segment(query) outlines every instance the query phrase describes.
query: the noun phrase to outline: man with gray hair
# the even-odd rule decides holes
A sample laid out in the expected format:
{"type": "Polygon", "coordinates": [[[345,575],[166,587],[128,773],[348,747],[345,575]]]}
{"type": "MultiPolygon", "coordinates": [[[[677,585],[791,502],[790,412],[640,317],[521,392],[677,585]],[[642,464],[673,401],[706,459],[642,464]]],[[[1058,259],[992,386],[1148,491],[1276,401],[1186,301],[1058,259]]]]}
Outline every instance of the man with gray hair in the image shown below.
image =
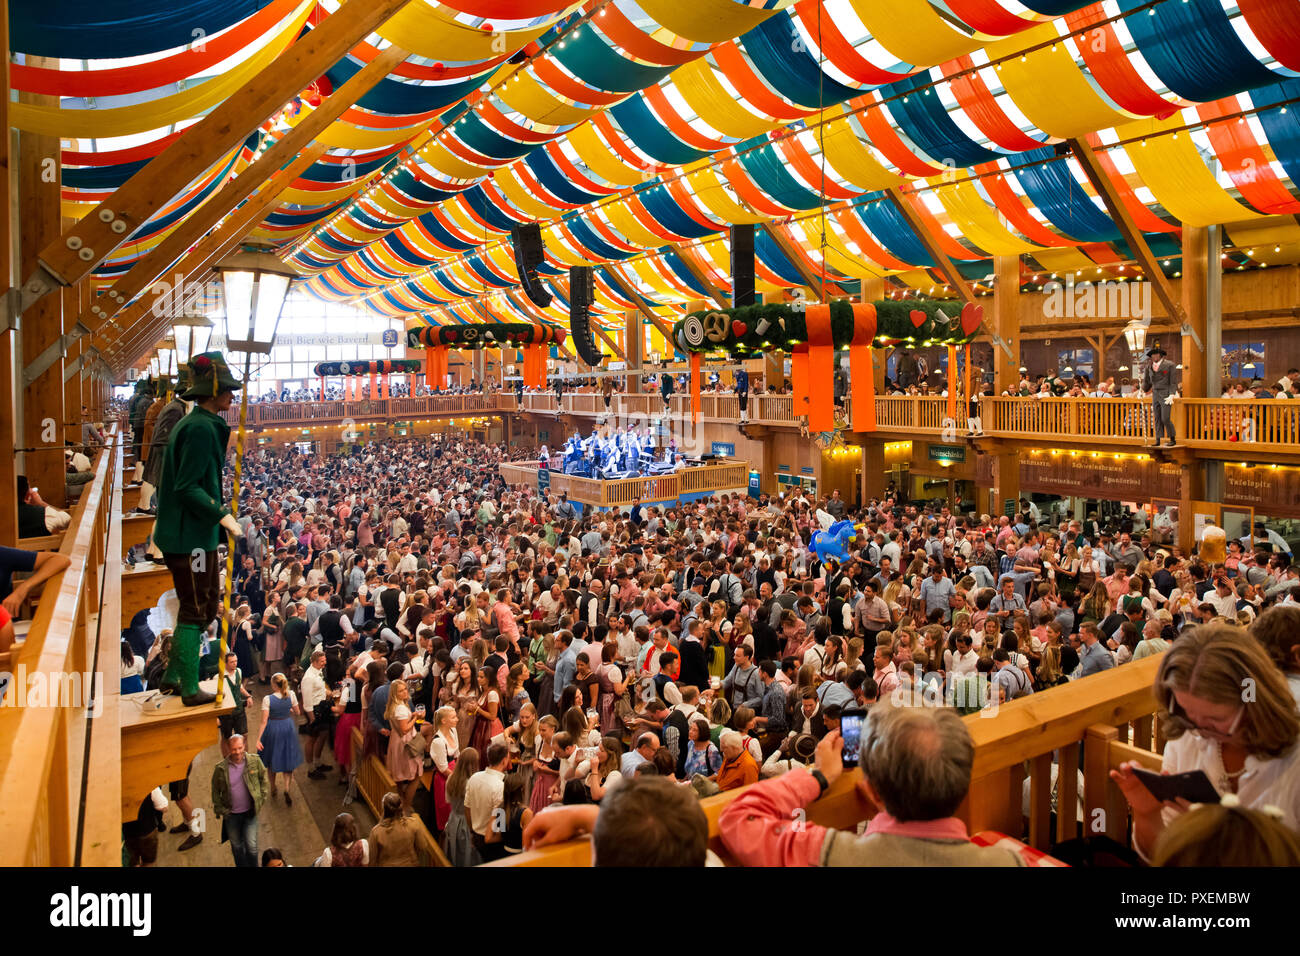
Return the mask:
{"type": "Polygon", "coordinates": [[[838,731],[828,733],[817,746],[813,771],[797,768],[780,777],[758,783],[729,805],[719,819],[719,833],[726,848],[743,866],[1017,866],[1026,863],[1014,851],[972,843],[964,823],[954,816],[969,790],[974,747],[964,722],[951,710],[926,707],[901,707],[883,699],[868,711],[861,726],[860,776],[855,783],[866,802],[879,808],[862,836],[809,823],[800,828],[791,827],[791,819],[802,819],[801,811],[833,786],[844,772],[842,762],[843,739],[838,731]]]}

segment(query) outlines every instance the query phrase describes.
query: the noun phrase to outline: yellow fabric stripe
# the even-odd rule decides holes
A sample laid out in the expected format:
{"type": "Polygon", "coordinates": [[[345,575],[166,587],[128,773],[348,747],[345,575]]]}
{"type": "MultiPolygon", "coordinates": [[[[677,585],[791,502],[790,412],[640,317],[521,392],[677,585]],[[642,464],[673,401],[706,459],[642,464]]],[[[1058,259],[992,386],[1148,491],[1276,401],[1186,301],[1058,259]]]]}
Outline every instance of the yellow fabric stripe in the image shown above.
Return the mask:
{"type": "Polygon", "coordinates": [[[564,210],[551,207],[529,193],[508,167],[497,171],[493,177],[493,182],[497,187],[516,208],[535,219],[543,222],[558,218],[564,210]]]}
{"type": "MultiPolygon", "coordinates": [[[[755,27],[774,14],[776,10],[756,9],[731,0],[691,0],[687,3],[680,0],[639,0],[639,6],[649,17],[679,37],[698,42],[719,43],[739,35],[755,27]]],[[[777,9],[787,7],[792,0],[786,0],[777,9]]]]}
{"type": "Polygon", "coordinates": [[[429,126],[429,122],[421,121],[407,127],[376,129],[364,128],[353,123],[340,120],[330,124],[315,140],[331,148],[363,150],[367,151],[379,149],[392,144],[408,140],[429,126]]]}
{"type": "MultiPolygon", "coordinates": [[[[1300,226],[1292,216],[1271,216],[1261,219],[1238,223],[1224,223],[1231,241],[1238,246],[1248,247],[1256,245],[1284,245],[1300,242],[1300,226]]],[[[1259,250],[1258,260],[1271,264],[1280,261],[1279,256],[1287,254],[1285,248],[1279,253],[1275,253],[1269,248],[1259,250]]]]}
{"type": "Polygon", "coordinates": [[[1183,125],[1180,114],[1176,113],[1165,120],[1150,118],[1128,124],[1115,130],[1121,140],[1150,135],[1145,144],[1139,143],[1124,147],[1138,175],[1168,212],[1185,225],[1206,226],[1234,221],[1257,220],[1266,218],[1233,198],[1218,183],[1201,158],[1195,144],[1186,132],[1154,135],[1183,125]]]}
{"type": "Polygon", "coordinates": [[[732,97],[716,78],[713,67],[702,57],[678,67],[670,78],[684,100],[704,122],[726,136],[747,139],[764,133],[778,125],[775,121],[756,115],[732,97]]]}
{"type": "Polygon", "coordinates": [[[1013,255],[1035,252],[1039,246],[1017,236],[1003,224],[996,209],[991,208],[983,199],[972,182],[943,185],[941,177],[933,177],[927,181],[937,189],[933,192],[964,236],[989,255],[1013,255]]]}
{"type": "Polygon", "coordinates": [[[737,224],[757,223],[764,221],[766,217],[750,209],[728,194],[718,176],[716,169],[711,167],[708,160],[702,160],[686,177],[687,185],[698,200],[714,217],[723,222],[737,224]]]}
{"type": "Polygon", "coordinates": [[[283,30],[278,32],[247,60],[218,77],[206,81],[193,88],[137,105],[105,109],[65,110],[55,107],[14,102],[9,104],[10,124],[25,131],[64,138],[106,138],[136,134],[159,129],[203,114],[234,94],[270,65],[302,27],[314,5],[314,0],[304,0],[283,30]]]}
{"type": "Polygon", "coordinates": [[[475,181],[491,174],[492,169],[470,164],[453,155],[438,142],[431,142],[420,151],[420,157],[431,167],[448,178],[475,181]]]}
{"type": "Polygon", "coordinates": [[[568,140],[580,158],[595,174],[611,184],[622,186],[638,185],[645,180],[642,171],[628,165],[612,151],[610,147],[603,142],[592,124],[586,123],[567,133],[568,140]]]}
{"type": "Polygon", "coordinates": [[[553,223],[543,227],[543,234],[545,247],[548,253],[566,266],[579,266],[588,264],[588,260],[566,244],[553,223]]]}
{"type": "Polygon", "coordinates": [[[527,72],[518,72],[510,82],[497,90],[497,95],[509,106],[534,122],[545,126],[558,127],[582,122],[596,114],[597,109],[567,103],[559,98],[527,72]]]}
{"type": "Polygon", "coordinates": [[[627,208],[625,201],[621,200],[602,207],[603,212],[614,227],[629,243],[649,249],[659,248],[665,241],[651,232],[638,221],[627,208]]]}
{"type": "Polygon", "coordinates": [[[1005,89],[1021,112],[1039,129],[1055,137],[1067,138],[1080,136],[1128,122],[1131,116],[1113,108],[1098,95],[1090,81],[1079,68],[1064,41],[1020,57],[1012,56],[1030,46],[1054,40],[1058,35],[1052,23],[1046,23],[987,46],[990,59],[1011,56],[997,73],[1005,89]]]}
{"type": "MultiPolygon", "coordinates": [[[[841,177],[853,187],[868,191],[887,189],[906,182],[905,178],[891,171],[876,158],[854,130],[846,117],[842,116],[826,124],[823,148],[827,161],[841,177]]],[[[842,106],[825,112],[832,117],[837,111],[843,113],[842,106]]]]}
{"type": "Polygon", "coordinates": [[[376,31],[379,36],[416,54],[436,60],[459,61],[487,60],[522,47],[545,32],[566,11],[560,11],[545,23],[525,30],[495,33],[458,23],[447,14],[422,1],[406,6],[376,31]]]}
{"type": "Polygon", "coordinates": [[[1044,248],[1033,253],[1034,257],[1044,269],[1058,273],[1073,272],[1091,267],[1095,268],[1096,264],[1087,256],[1076,248],[1044,248]]]}
{"type": "Polygon", "coordinates": [[[851,0],[851,6],[871,35],[890,52],[906,63],[924,66],[937,64],[970,52],[981,46],[980,41],[955,29],[937,13],[927,0],[851,0]]]}

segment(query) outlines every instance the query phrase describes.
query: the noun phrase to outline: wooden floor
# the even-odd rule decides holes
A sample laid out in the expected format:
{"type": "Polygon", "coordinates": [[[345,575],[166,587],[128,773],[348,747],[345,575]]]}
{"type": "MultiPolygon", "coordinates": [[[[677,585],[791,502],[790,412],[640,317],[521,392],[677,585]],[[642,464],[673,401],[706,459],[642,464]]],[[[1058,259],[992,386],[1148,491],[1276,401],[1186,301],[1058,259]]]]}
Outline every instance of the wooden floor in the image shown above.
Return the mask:
{"type": "MultiPolygon", "coordinates": [[[[259,818],[259,852],[272,846],[280,849],[291,866],[311,866],[327,843],[335,816],[342,811],[352,812],[362,837],[367,836],[376,821],[361,797],[346,807],[341,804],[346,788],[337,783],[337,761],[328,750],[325,763],[334,767],[323,780],[310,780],[307,775],[309,767],[304,764],[296,770],[290,794],[294,801],[293,807],[286,806],[282,792],[273,800],[268,800],[259,818]]],[[[159,833],[158,867],[231,867],[233,863],[230,845],[220,843],[220,823],[212,817],[211,780],[213,769],[221,758],[214,729],[212,744],[195,758],[190,777],[190,795],[195,805],[208,813],[209,828],[201,844],[183,852],[176,849],[186,840],[186,834],[159,833]]],[[[265,693],[264,686],[253,684],[254,705],[248,712],[250,731],[256,731],[261,698],[265,693]]],[[[165,813],[168,830],[182,820],[174,803],[165,813]]]]}

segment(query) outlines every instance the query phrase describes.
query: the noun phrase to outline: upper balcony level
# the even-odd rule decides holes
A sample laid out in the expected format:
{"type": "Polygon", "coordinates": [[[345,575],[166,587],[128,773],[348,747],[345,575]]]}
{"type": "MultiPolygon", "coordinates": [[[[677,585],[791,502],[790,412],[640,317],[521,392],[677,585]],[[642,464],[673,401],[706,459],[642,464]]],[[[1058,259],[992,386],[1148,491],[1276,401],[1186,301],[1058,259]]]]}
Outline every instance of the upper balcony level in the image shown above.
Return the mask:
{"type": "MultiPolygon", "coordinates": [[[[248,426],[255,429],[377,421],[397,421],[512,413],[598,417],[607,414],[603,396],[595,392],[556,394],[526,393],[520,400],[510,393],[451,395],[368,400],[297,403],[259,403],[248,407],[248,426]]],[[[982,437],[1029,443],[1129,446],[1154,440],[1153,414],[1150,400],[1138,397],[1093,398],[983,397],[978,402],[982,437]]],[[[1274,460],[1300,455],[1300,402],[1283,399],[1176,399],[1170,408],[1179,446],[1208,458],[1274,460]]],[[[950,421],[948,399],[942,396],[875,396],[877,432],[886,439],[930,436],[955,440],[972,435],[963,409],[950,421]]],[[[624,419],[668,417],[681,419],[690,415],[690,396],[681,393],[671,396],[667,405],[657,393],[615,394],[608,411],[624,419]]],[[[792,394],[756,394],[749,397],[748,423],[778,429],[798,429],[792,394]]],[[[701,396],[700,418],[705,422],[734,423],[741,419],[738,398],[732,393],[706,393],[701,396]]],[[[234,426],[241,411],[235,406],[225,416],[234,426]]],[[[846,398],[844,420],[851,420],[851,405],[846,398]]]]}

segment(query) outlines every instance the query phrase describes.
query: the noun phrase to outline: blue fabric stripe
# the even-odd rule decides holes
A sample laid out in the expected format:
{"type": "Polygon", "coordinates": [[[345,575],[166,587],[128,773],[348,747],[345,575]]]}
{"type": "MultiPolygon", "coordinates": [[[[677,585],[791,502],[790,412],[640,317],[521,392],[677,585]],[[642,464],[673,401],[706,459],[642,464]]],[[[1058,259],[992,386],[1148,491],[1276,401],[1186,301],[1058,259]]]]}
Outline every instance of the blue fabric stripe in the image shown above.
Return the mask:
{"type": "MultiPolygon", "coordinates": [[[[1284,115],[1279,107],[1261,110],[1257,116],[1277,159],[1292,182],[1293,186],[1300,186],[1300,106],[1292,104],[1284,115]]],[[[1300,96],[1300,79],[1290,79],[1269,87],[1252,91],[1251,98],[1256,107],[1267,106],[1300,96]]]]}
{"type": "Polygon", "coordinates": [[[779,276],[782,280],[791,283],[794,287],[804,284],[799,272],[768,234],[766,230],[759,229],[755,231],[755,254],[765,267],[779,276]]]}
{"type": "MultiPolygon", "coordinates": [[[[1278,77],[1264,67],[1239,39],[1219,0],[1171,0],[1127,18],[1125,22],[1139,49],[1155,73],[1175,94],[1197,102],[1211,101],[1276,81],[1278,77]]],[[[1141,5],[1142,0],[1120,0],[1120,8],[1128,13],[1141,5]]]]}
{"type": "Polygon", "coordinates": [[[754,66],[773,88],[794,102],[809,107],[838,103],[860,94],[860,90],[846,86],[824,74],[813,55],[797,41],[799,36],[789,16],[773,16],[741,36],[740,41],[754,66]]]}
{"type": "Polygon", "coordinates": [[[636,195],[643,203],[650,214],[669,231],[690,238],[700,238],[715,235],[717,230],[699,224],[688,216],[662,186],[640,192],[636,195]]]}
{"type": "Polygon", "coordinates": [[[1108,215],[1097,207],[1071,175],[1064,157],[1057,160],[1026,168],[1023,164],[1052,158],[1057,155],[1053,147],[1045,147],[1023,153],[1009,162],[1011,167],[1031,201],[1054,226],[1071,238],[1087,242],[1111,242],[1119,239],[1119,231],[1108,215]]]}
{"type": "Polygon", "coordinates": [[[565,221],[565,225],[571,230],[578,242],[596,258],[602,260],[623,260],[631,257],[633,253],[621,251],[603,240],[583,218],[576,216],[565,221]]]}
{"type": "Polygon", "coordinates": [[[499,230],[510,230],[521,224],[525,220],[512,218],[498,206],[487,198],[480,186],[474,186],[464,192],[465,198],[471,209],[491,226],[499,230]]]}
{"type": "Polygon", "coordinates": [[[10,49],[32,55],[78,59],[117,58],[147,54],[192,44],[196,37],[211,36],[249,17],[272,0],[94,0],[59,0],[51,3],[19,2],[10,5],[10,49]]]}
{"type": "Polygon", "coordinates": [[[953,121],[940,98],[927,85],[923,92],[922,87],[931,82],[928,72],[891,83],[883,92],[891,97],[902,93],[902,98],[891,99],[888,105],[889,111],[902,131],[915,145],[936,162],[960,168],[964,168],[999,159],[1002,155],[974,142],[953,121]]]}
{"type": "Polygon", "coordinates": [[[564,173],[560,171],[548,153],[542,149],[533,149],[526,157],[524,162],[547,190],[564,202],[580,205],[585,205],[601,197],[580,188],[571,182],[564,173]]]}
{"type": "Polygon", "coordinates": [[[777,202],[794,209],[813,209],[822,205],[822,198],[804,186],[791,175],[771,144],[767,143],[738,157],[740,162],[753,178],[761,190],[777,202]]]}
{"type": "Polygon", "coordinates": [[[658,121],[640,96],[628,98],[608,110],[619,126],[639,149],[654,160],[671,165],[685,165],[703,158],[710,154],[695,149],[683,143],[658,121]]]}
{"type": "Polygon", "coordinates": [[[861,204],[855,206],[853,211],[885,249],[897,258],[914,265],[934,267],[935,263],[922,242],[895,206],[880,191],[867,195],[861,204]]]}
{"type": "MultiPolygon", "coordinates": [[[[480,75],[445,84],[429,85],[417,85],[388,78],[382,79],[361,97],[357,105],[373,112],[396,116],[417,114],[441,109],[459,101],[483,83],[480,75]]],[[[336,90],[363,68],[363,63],[348,56],[338,62],[325,73],[336,90]]]]}

